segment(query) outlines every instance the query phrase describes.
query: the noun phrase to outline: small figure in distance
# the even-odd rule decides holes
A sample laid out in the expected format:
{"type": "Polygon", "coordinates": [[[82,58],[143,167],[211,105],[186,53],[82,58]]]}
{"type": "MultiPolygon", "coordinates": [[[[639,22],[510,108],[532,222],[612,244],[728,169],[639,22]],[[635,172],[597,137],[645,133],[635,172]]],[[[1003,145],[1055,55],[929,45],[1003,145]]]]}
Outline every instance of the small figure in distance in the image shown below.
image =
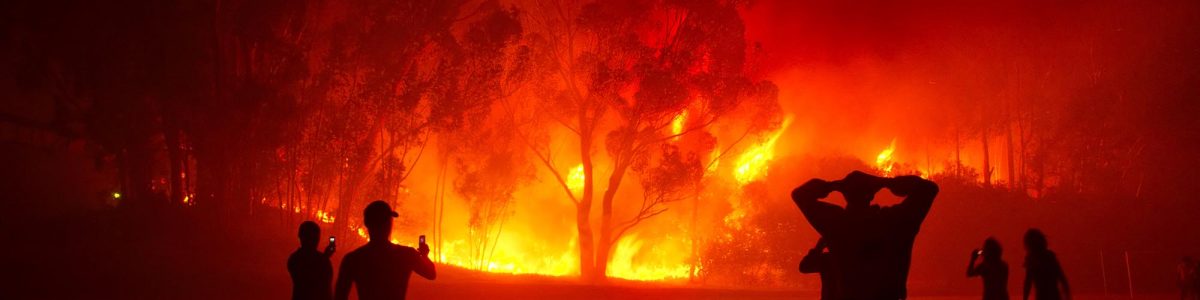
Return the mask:
{"type": "Polygon", "coordinates": [[[828,245],[835,271],[837,299],[891,300],[907,298],[906,286],[913,244],[939,190],[935,183],[916,176],[901,176],[893,178],[878,177],[854,170],[841,180],[831,182],[820,179],[812,179],[792,191],[791,197],[812,227],[821,235],[828,245]],[[871,204],[876,193],[885,188],[898,197],[906,197],[900,204],[884,207],[871,204]],[[840,192],[846,200],[845,208],[821,200],[834,191],[840,192]]]}
{"type": "Polygon", "coordinates": [[[1193,260],[1191,265],[1190,272],[1191,283],[1190,286],[1190,294],[1193,300],[1200,300],[1200,262],[1193,260]]]}
{"type": "Polygon", "coordinates": [[[827,246],[823,238],[818,240],[816,244],[801,261],[799,267],[800,272],[808,274],[815,273],[819,273],[821,282],[821,300],[833,300],[837,299],[835,277],[833,273],[835,272],[830,255],[827,251],[827,246]]]}
{"type": "Polygon", "coordinates": [[[317,247],[321,234],[319,225],[312,221],[305,221],[299,227],[299,238],[301,246],[288,257],[287,267],[293,284],[292,295],[293,300],[309,299],[316,300],[331,300],[332,292],[331,286],[333,277],[333,270],[330,258],[335,252],[335,247],[332,243],[327,246],[323,253],[317,251],[317,247]]]}
{"type": "Polygon", "coordinates": [[[1025,246],[1027,253],[1025,261],[1026,274],[1023,291],[1023,299],[1028,300],[1031,289],[1035,289],[1035,300],[1048,300],[1071,299],[1069,284],[1054,252],[1049,250],[1046,236],[1037,228],[1027,230],[1024,239],[1025,246]],[[1059,286],[1061,283],[1061,291],[1059,286]]]}
{"type": "Polygon", "coordinates": [[[1009,269],[1007,263],[1002,260],[1002,248],[995,238],[990,237],[984,241],[982,250],[978,249],[972,250],[971,257],[967,270],[967,277],[981,276],[983,280],[984,288],[983,300],[1008,300],[1007,285],[1008,281],[1009,269]],[[976,264],[977,260],[982,256],[983,260],[980,264],[976,264]]]}
{"type": "Polygon", "coordinates": [[[1197,266],[1194,260],[1189,256],[1184,256],[1178,268],[1178,285],[1180,289],[1180,300],[1193,300],[1197,298],[1197,284],[1197,266]]]}
{"type": "Polygon", "coordinates": [[[436,279],[436,272],[434,264],[428,257],[430,249],[424,242],[420,243],[418,249],[394,244],[390,241],[393,219],[399,215],[384,201],[374,201],[365,207],[363,221],[368,230],[369,242],[344,256],[340,267],[335,292],[335,299],[340,300],[348,299],[351,286],[355,284],[358,298],[364,300],[388,300],[405,299],[410,276],[414,272],[430,280],[436,279]]]}
{"type": "Polygon", "coordinates": [[[1191,266],[1191,277],[1190,292],[1192,299],[1200,300],[1200,262],[1193,260],[1191,266]]]}

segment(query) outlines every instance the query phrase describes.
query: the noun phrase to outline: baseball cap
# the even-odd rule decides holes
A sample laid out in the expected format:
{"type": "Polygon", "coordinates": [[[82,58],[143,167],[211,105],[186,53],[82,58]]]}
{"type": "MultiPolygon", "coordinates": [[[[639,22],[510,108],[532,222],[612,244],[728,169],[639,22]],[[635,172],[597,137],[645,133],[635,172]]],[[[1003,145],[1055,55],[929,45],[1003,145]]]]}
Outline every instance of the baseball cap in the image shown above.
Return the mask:
{"type": "Polygon", "coordinates": [[[398,217],[398,213],[392,210],[390,206],[384,201],[380,200],[376,200],[367,205],[363,213],[365,222],[370,222],[374,220],[379,220],[398,217]]]}

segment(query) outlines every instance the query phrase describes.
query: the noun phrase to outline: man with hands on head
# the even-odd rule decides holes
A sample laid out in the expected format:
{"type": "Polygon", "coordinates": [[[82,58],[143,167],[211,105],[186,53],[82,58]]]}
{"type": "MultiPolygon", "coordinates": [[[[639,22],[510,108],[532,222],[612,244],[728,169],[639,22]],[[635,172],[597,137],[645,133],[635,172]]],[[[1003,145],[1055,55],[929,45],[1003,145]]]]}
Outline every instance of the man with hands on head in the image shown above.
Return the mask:
{"type": "Polygon", "coordinates": [[[791,196],[808,221],[827,243],[836,273],[836,292],[839,299],[907,299],[906,285],[913,243],[938,191],[937,185],[918,176],[880,177],[854,171],[841,180],[831,182],[819,179],[812,179],[794,190],[791,196]],[[885,188],[895,195],[905,198],[900,204],[886,207],[871,204],[876,193],[885,188]],[[845,208],[821,200],[834,191],[840,192],[846,200],[845,208]]]}

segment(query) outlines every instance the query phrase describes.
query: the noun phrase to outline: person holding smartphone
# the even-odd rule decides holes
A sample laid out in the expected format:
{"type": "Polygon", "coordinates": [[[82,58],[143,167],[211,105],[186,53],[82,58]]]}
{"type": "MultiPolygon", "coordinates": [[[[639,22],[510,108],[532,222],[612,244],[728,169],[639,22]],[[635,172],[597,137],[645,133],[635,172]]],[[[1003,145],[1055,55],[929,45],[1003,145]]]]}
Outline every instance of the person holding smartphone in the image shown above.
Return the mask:
{"type": "Polygon", "coordinates": [[[996,239],[990,237],[984,241],[982,250],[978,249],[972,250],[971,257],[966,273],[968,277],[980,276],[983,280],[984,290],[983,300],[1008,300],[1009,297],[1007,289],[1009,269],[1007,263],[1002,260],[1002,248],[996,239]],[[976,263],[981,256],[983,259],[981,263],[976,263]]]}
{"type": "Polygon", "coordinates": [[[304,221],[299,228],[300,247],[290,255],[287,264],[288,270],[293,284],[292,299],[297,300],[301,299],[326,300],[331,299],[332,293],[331,287],[333,276],[333,270],[330,258],[335,253],[335,248],[332,236],[324,252],[318,252],[317,247],[321,235],[319,226],[314,221],[304,221]]]}
{"type": "Polygon", "coordinates": [[[369,239],[368,243],[347,254],[343,259],[339,269],[334,298],[340,300],[348,299],[351,286],[355,286],[358,298],[364,300],[405,299],[410,276],[413,272],[430,280],[436,279],[435,266],[428,256],[430,250],[422,235],[417,249],[395,244],[390,241],[393,219],[399,215],[384,201],[374,201],[365,207],[363,221],[367,228],[369,239]]]}

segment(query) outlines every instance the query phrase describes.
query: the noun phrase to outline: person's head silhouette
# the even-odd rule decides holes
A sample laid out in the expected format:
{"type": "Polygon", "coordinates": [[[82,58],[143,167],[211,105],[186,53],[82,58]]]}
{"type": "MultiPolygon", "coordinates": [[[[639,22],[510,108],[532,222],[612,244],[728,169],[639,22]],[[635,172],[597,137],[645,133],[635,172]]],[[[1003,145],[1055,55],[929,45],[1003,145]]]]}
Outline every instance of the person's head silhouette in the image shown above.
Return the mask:
{"type": "Polygon", "coordinates": [[[1044,251],[1048,250],[1048,242],[1046,236],[1039,229],[1033,228],[1027,231],[1024,237],[1024,241],[1027,251],[1032,252],[1037,252],[1044,251]]]}
{"type": "Polygon", "coordinates": [[[841,192],[847,204],[846,209],[859,209],[869,207],[874,195],[883,187],[878,178],[858,171],[853,171],[843,179],[834,182],[835,189],[841,192]]]}
{"type": "Polygon", "coordinates": [[[367,228],[369,237],[369,242],[390,242],[389,240],[393,223],[393,218],[398,217],[398,213],[392,210],[390,206],[385,202],[377,199],[365,207],[364,212],[364,216],[363,221],[367,228]]]}
{"type": "Polygon", "coordinates": [[[999,242],[993,237],[990,237],[985,240],[983,247],[983,256],[985,260],[998,260],[1002,258],[1002,248],[999,242]]]}
{"type": "Polygon", "coordinates": [[[320,236],[320,228],[317,223],[310,221],[304,221],[299,227],[298,236],[301,244],[301,248],[312,249],[316,249],[320,236]]]}

